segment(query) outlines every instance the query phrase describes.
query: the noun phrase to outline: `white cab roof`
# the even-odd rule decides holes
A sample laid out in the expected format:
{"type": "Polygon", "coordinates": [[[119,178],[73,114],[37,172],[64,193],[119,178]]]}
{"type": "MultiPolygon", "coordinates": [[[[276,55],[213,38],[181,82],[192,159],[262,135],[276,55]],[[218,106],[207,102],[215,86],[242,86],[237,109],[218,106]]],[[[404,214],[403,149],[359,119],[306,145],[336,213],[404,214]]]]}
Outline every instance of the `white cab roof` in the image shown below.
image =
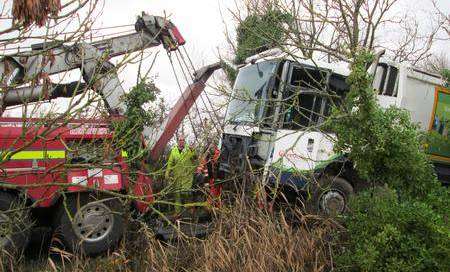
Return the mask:
{"type": "MultiPolygon", "coordinates": [[[[344,76],[348,76],[350,73],[349,63],[343,61],[332,63],[317,60],[307,59],[298,48],[288,48],[284,50],[278,48],[274,48],[249,57],[245,60],[246,66],[251,64],[270,60],[288,60],[311,66],[330,70],[334,73],[344,76]]],[[[442,84],[442,79],[440,75],[428,72],[412,66],[406,63],[400,63],[394,62],[386,58],[381,58],[380,63],[384,63],[398,68],[403,67],[407,69],[409,73],[407,74],[421,74],[421,79],[438,84],[442,84]]]]}
{"type": "Polygon", "coordinates": [[[350,73],[349,67],[349,63],[343,61],[334,63],[330,63],[318,60],[314,60],[305,58],[301,52],[301,51],[295,48],[290,49],[282,50],[278,48],[274,48],[260,53],[252,56],[246,59],[245,61],[249,66],[252,63],[256,63],[271,60],[289,60],[310,66],[331,70],[334,73],[339,74],[347,77],[350,73]]]}

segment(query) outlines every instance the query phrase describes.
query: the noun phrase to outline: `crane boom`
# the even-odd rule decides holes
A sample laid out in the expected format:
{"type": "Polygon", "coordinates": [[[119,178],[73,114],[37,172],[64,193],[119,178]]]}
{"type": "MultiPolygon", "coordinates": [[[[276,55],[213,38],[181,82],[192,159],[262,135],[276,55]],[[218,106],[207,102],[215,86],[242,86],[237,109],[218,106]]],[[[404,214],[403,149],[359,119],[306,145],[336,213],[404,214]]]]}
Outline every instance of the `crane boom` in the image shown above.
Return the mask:
{"type": "Polygon", "coordinates": [[[217,69],[221,68],[221,64],[219,62],[204,67],[195,72],[194,82],[188,86],[182,94],[157,132],[153,134],[148,128],[144,130],[143,135],[149,137],[148,144],[150,147],[150,155],[151,159],[156,160],[161,154],[167,144],[173,136],[180,125],[184,118],[189,112],[189,110],[206,87],[206,83],[209,78],[217,69]]]}
{"type": "MultiPolygon", "coordinates": [[[[0,95],[1,112],[7,106],[23,104],[27,102],[33,102],[55,96],[55,88],[62,86],[45,86],[33,84],[27,87],[23,87],[9,95],[9,89],[22,84],[33,83],[46,76],[64,72],[75,69],[80,69],[84,80],[89,86],[103,96],[107,106],[111,113],[118,114],[125,112],[126,108],[118,100],[124,93],[113,64],[108,61],[113,57],[126,54],[153,47],[163,44],[166,49],[175,50],[186,42],[175,26],[168,20],[162,17],[143,14],[137,18],[135,25],[136,33],[115,37],[90,44],[84,42],[67,45],[56,42],[36,44],[32,46],[32,51],[4,57],[0,62],[0,80],[3,91],[0,95]]],[[[81,92],[77,90],[69,90],[64,93],[73,94],[81,92]]]]}
{"type": "MultiPolygon", "coordinates": [[[[163,17],[153,16],[143,13],[137,20],[135,27],[136,33],[114,37],[109,39],[91,43],[78,43],[71,45],[67,45],[60,43],[49,43],[32,45],[32,51],[5,57],[0,61],[0,79],[2,91],[0,95],[0,115],[7,106],[19,105],[30,102],[54,99],[60,97],[71,97],[83,92],[87,89],[92,89],[101,95],[110,114],[115,115],[122,115],[127,109],[125,104],[121,98],[125,93],[118,78],[116,68],[109,60],[113,57],[134,52],[162,44],[167,50],[174,51],[180,46],[185,44],[185,40],[174,25],[163,17]],[[57,84],[49,83],[41,85],[33,84],[44,76],[80,68],[85,83],[75,82],[67,84],[57,84]],[[27,83],[32,83],[24,87],[16,87],[27,83]]],[[[151,158],[156,160],[172,137],[182,121],[205,88],[206,82],[215,70],[220,69],[220,63],[203,67],[194,73],[194,82],[188,86],[163,123],[156,131],[152,128],[145,127],[143,133],[146,146],[150,150],[151,158]]]]}

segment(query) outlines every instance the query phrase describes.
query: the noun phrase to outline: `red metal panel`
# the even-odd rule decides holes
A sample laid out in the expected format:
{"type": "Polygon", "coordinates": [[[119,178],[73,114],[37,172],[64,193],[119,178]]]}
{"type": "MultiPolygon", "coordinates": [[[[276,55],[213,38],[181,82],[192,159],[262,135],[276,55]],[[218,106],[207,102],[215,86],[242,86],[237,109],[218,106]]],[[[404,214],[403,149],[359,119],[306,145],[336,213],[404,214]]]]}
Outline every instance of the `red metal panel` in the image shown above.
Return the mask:
{"type": "MultiPolygon", "coordinates": [[[[66,142],[76,139],[109,138],[113,135],[109,130],[109,123],[102,120],[77,120],[60,127],[54,124],[52,128],[44,126],[41,119],[28,119],[25,126],[22,118],[0,118],[0,150],[19,151],[65,150],[65,146],[62,141],[63,138],[66,142]]],[[[80,191],[87,189],[75,186],[66,187],[52,184],[58,183],[63,184],[71,183],[73,177],[83,175],[87,177],[88,169],[65,169],[65,158],[58,159],[17,159],[0,162],[0,176],[3,182],[14,184],[21,190],[25,190],[28,197],[36,202],[37,207],[50,207],[58,197],[61,190],[80,191]]],[[[88,178],[87,185],[104,190],[124,190],[124,180],[121,173],[121,167],[115,167],[111,169],[102,169],[102,175],[88,178]]],[[[122,159],[120,165],[124,165],[122,159]]]]}
{"type": "Polygon", "coordinates": [[[50,207],[58,196],[58,191],[61,187],[51,184],[58,183],[65,183],[62,166],[65,160],[51,160],[45,161],[43,160],[37,161],[37,165],[33,165],[33,160],[15,160],[6,162],[1,166],[4,171],[4,176],[2,176],[2,181],[16,185],[17,185],[19,190],[24,190],[29,198],[37,202],[37,207],[50,207]]]}
{"type": "Polygon", "coordinates": [[[172,34],[177,42],[179,46],[184,45],[186,42],[184,38],[181,34],[176,26],[174,26],[169,30],[173,33],[172,34]]]}
{"type": "MultiPolygon", "coordinates": [[[[49,139],[58,137],[65,139],[80,139],[107,138],[112,137],[112,131],[109,130],[110,121],[101,119],[71,120],[68,122],[54,122],[50,123],[42,119],[30,118],[25,121],[21,118],[0,118],[0,134],[2,138],[7,137],[14,138],[20,136],[27,138],[32,138],[39,134],[49,139]],[[26,130],[24,134],[23,128],[26,130]]],[[[119,120],[123,118],[112,118],[119,120]]]]}
{"type": "Polygon", "coordinates": [[[146,202],[140,201],[136,201],[135,203],[136,207],[141,213],[145,213],[147,212],[149,208],[149,204],[147,203],[150,203],[154,201],[152,190],[152,178],[142,173],[139,173],[136,183],[133,189],[133,192],[134,196],[143,197],[144,201],[146,202]]]}
{"type": "Polygon", "coordinates": [[[93,169],[73,169],[67,170],[67,183],[79,185],[80,186],[71,186],[67,189],[72,192],[77,191],[82,191],[89,190],[89,188],[93,188],[101,190],[110,191],[117,191],[123,189],[123,181],[121,172],[119,167],[115,167],[112,169],[103,169],[99,168],[93,169]]]}

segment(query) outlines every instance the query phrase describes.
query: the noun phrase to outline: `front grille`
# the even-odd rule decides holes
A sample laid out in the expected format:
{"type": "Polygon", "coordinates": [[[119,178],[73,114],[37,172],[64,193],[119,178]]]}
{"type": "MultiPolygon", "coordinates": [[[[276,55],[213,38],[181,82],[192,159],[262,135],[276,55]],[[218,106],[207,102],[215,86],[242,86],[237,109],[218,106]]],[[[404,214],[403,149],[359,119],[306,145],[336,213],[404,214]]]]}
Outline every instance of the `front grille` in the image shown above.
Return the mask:
{"type": "Polygon", "coordinates": [[[234,135],[224,134],[222,141],[221,154],[219,162],[219,170],[228,174],[231,173],[241,173],[245,170],[246,158],[251,140],[251,137],[240,136],[234,135]]]}

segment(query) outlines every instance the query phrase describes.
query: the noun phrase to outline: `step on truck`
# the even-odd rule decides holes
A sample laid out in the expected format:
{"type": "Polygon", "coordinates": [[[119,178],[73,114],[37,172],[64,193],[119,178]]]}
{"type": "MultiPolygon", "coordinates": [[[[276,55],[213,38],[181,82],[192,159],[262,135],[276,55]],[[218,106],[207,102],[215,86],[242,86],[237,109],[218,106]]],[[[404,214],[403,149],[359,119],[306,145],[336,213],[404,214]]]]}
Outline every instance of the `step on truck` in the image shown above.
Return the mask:
{"type": "MultiPolygon", "coordinates": [[[[280,189],[287,201],[294,201],[300,195],[305,196],[307,188],[311,194],[313,211],[328,213],[339,213],[344,211],[349,195],[355,191],[357,176],[350,161],[333,152],[334,134],[318,128],[331,113],[332,105],[338,105],[350,89],[345,80],[349,74],[348,63],[337,63],[333,64],[294,56],[277,49],[272,49],[249,58],[239,70],[234,85],[231,101],[228,106],[226,114],[226,123],[221,141],[221,153],[219,168],[222,178],[239,176],[249,169],[259,172],[265,182],[280,189]],[[306,177],[311,174],[316,178],[322,186],[309,190],[310,180],[306,177]]],[[[373,86],[377,93],[378,103],[383,107],[395,106],[409,111],[413,122],[417,123],[423,131],[427,131],[439,139],[429,146],[427,151],[433,163],[439,179],[444,183],[448,184],[450,180],[450,143],[448,132],[450,125],[450,90],[444,87],[441,76],[427,72],[412,66],[384,60],[378,56],[377,61],[371,66],[374,77],[373,86]]]]}
{"type": "MultiPolygon", "coordinates": [[[[0,61],[0,114],[9,107],[50,100],[62,97],[71,98],[92,90],[101,97],[110,117],[106,120],[87,119],[76,120],[69,116],[54,119],[14,118],[0,118],[0,245],[2,252],[16,253],[23,250],[29,239],[32,223],[49,227],[61,234],[62,241],[69,251],[79,250],[88,255],[96,255],[116,247],[124,231],[123,211],[130,208],[120,201],[120,193],[133,196],[132,207],[141,214],[148,213],[154,199],[152,189],[153,182],[145,164],[139,169],[134,169],[135,177],[131,177],[130,162],[134,158],[127,158],[127,151],[111,144],[115,136],[111,121],[124,119],[127,106],[122,98],[125,92],[117,75],[116,67],[109,61],[112,57],[127,54],[162,45],[170,53],[184,54],[178,49],[185,44],[185,40],[172,22],[165,18],[141,13],[135,24],[135,33],[128,34],[90,43],[82,42],[67,44],[58,41],[31,45],[32,51],[4,56],[0,61]],[[39,85],[40,79],[69,71],[75,69],[80,70],[84,80],[58,85],[48,80],[39,85]],[[20,204],[27,208],[14,209],[20,204]]],[[[191,76],[192,80],[159,128],[144,127],[141,146],[148,151],[150,158],[145,158],[145,162],[156,163],[185,116],[205,87],[206,81],[220,65],[214,64],[199,69],[191,76]]]]}

